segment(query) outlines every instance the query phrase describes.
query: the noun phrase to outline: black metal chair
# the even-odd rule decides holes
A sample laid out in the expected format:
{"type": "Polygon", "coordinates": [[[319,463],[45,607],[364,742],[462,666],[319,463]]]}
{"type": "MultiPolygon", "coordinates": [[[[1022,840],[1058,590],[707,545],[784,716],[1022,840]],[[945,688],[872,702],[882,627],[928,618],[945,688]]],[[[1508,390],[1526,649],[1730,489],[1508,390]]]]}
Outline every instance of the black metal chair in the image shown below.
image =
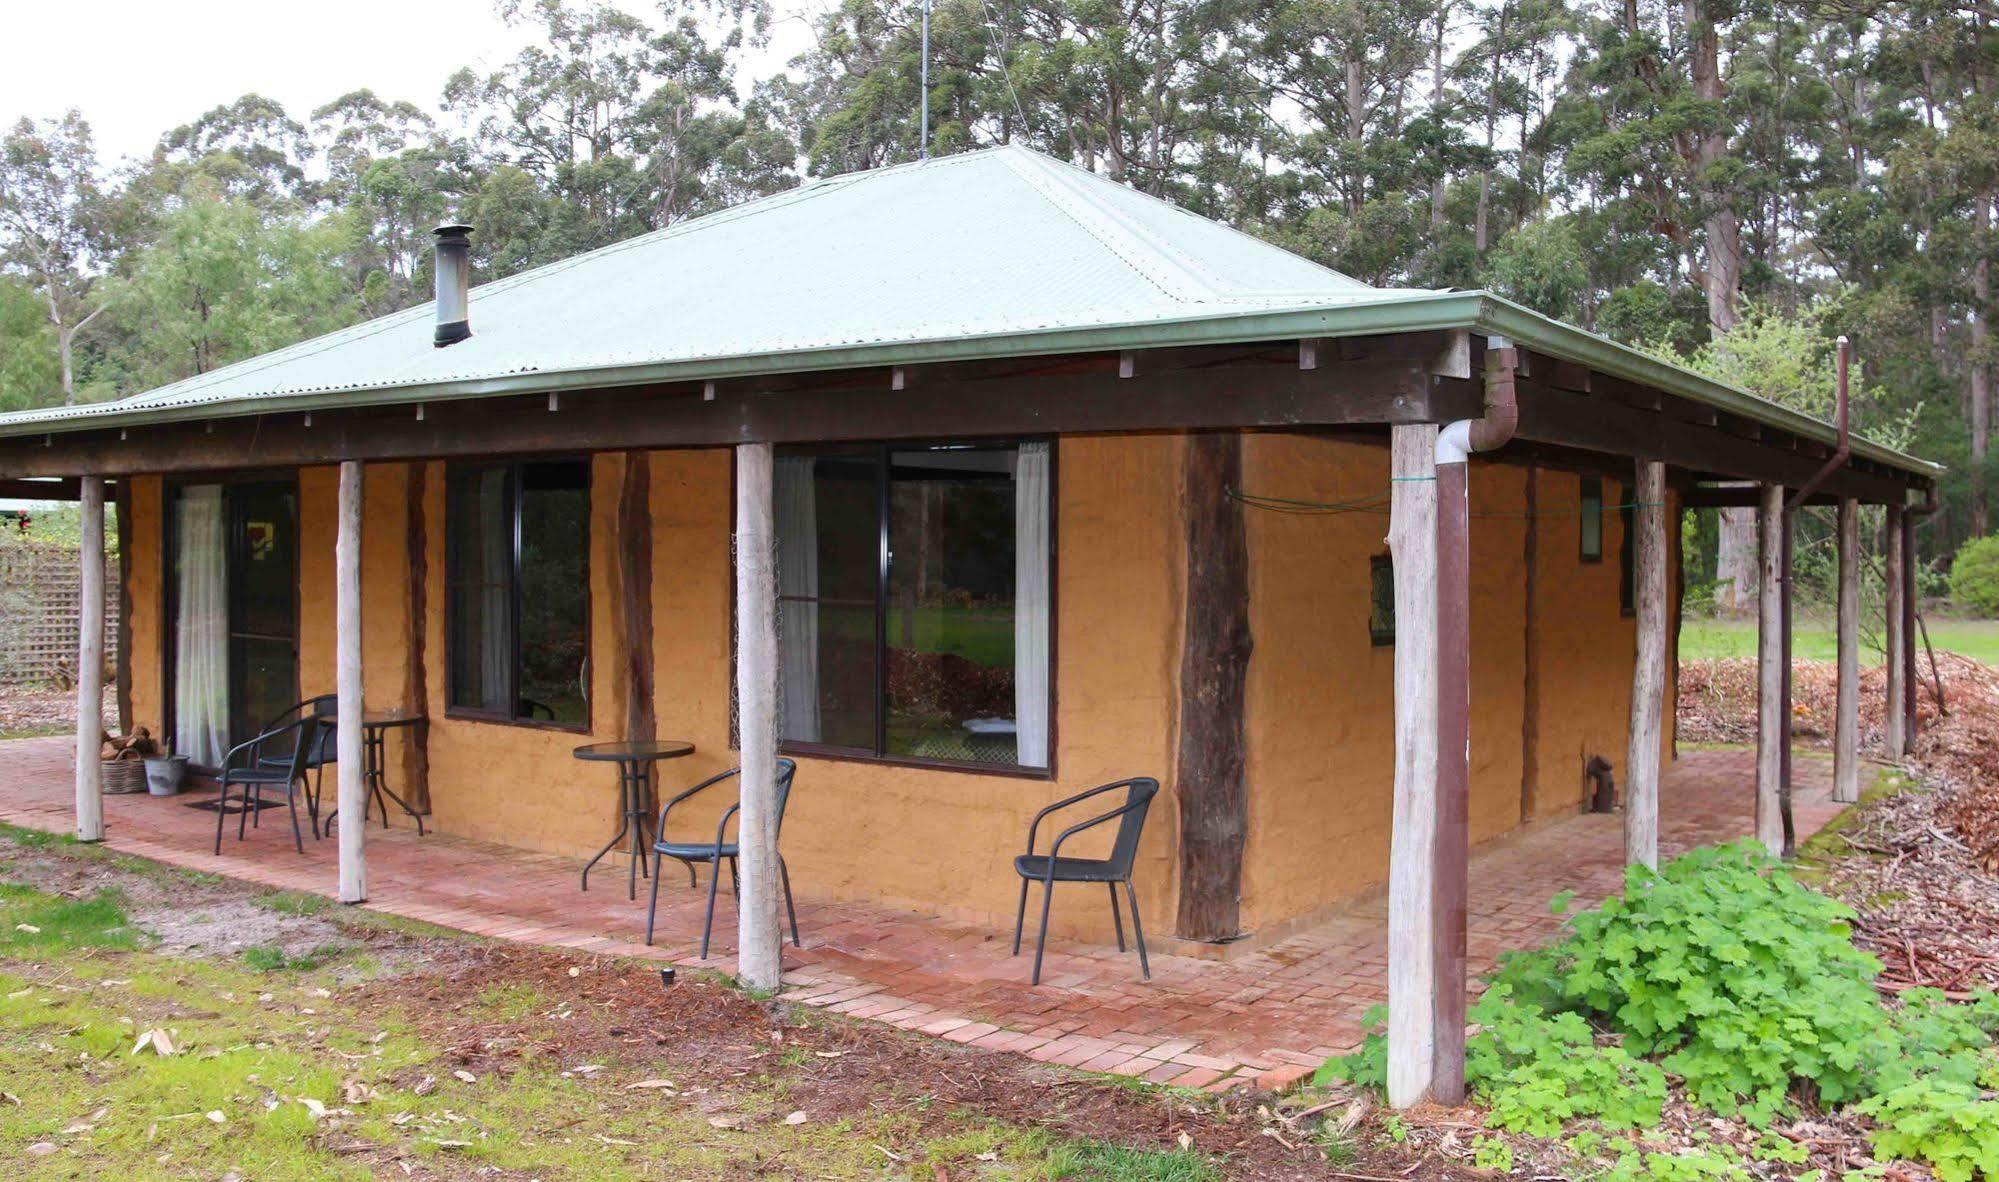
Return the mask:
{"type": "Polygon", "coordinates": [[[216,855],[220,853],[224,820],[231,812],[239,818],[239,841],[245,837],[245,819],[259,824],[264,788],[282,788],[286,796],[297,851],[303,853],[302,835],[299,824],[297,798],[305,792],[305,773],[322,725],[319,717],[309,715],[260,735],[231,749],[224,757],[217,808],[216,855]],[[279,751],[288,752],[283,766],[269,766],[279,751]],[[229,804],[232,788],[240,794],[241,803],[233,808],[229,804]]]}
{"type": "Polygon", "coordinates": [[[1027,853],[1014,859],[1014,866],[1022,880],[1012,955],[1019,955],[1030,881],[1042,882],[1044,895],[1032,980],[1038,986],[1042,967],[1053,886],[1056,882],[1105,883],[1109,890],[1119,953],[1126,951],[1117,893],[1120,883],[1126,890],[1143,978],[1151,979],[1136,895],[1132,885],[1132,870],[1148,808],[1159,788],[1158,780],[1144,776],[1106,784],[1059,801],[1037,812],[1030,826],[1027,853]],[[1039,824],[1052,813],[1123,788],[1126,793],[1123,805],[1063,829],[1045,855],[1034,852],[1039,824]],[[1061,847],[1070,837],[1113,820],[1120,821],[1108,859],[1090,859],[1060,856],[1061,847]]]}
{"type": "MultiPolygon", "coordinates": [[[[740,799],[725,810],[718,822],[714,842],[692,842],[669,840],[665,835],[668,815],[675,806],[716,785],[741,775],[739,766],[713,776],[676,795],[662,806],[654,832],[652,878],[645,943],[652,945],[662,857],[671,857],[683,863],[689,871],[691,888],[699,883],[693,866],[698,863],[710,864],[711,872],[700,957],[707,959],[722,861],[728,862],[733,894],[739,898],[737,871],[738,843],[728,840],[727,829],[740,809],[740,799]]],[[[795,761],[781,757],[777,762],[776,805],[775,824],[779,837],[796,769],[795,761]]],[[[787,865],[780,853],[778,860],[793,946],[801,946],[787,865]]]]}
{"type": "MultiPolygon", "coordinates": [[[[262,729],[266,735],[308,715],[321,721],[321,725],[312,743],[306,766],[313,774],[312,788],[307,798],[308,816],[316,839],[321,836],[319,820],[321,811],[324,767],[337,762],[337,695],[325,694],[308,698],[294,704],[272,718],[262,729]]],[[[291,751],[265,754],[259,761],[261,766],[275,770],[287,767],[291,761],[291,751]]]]}

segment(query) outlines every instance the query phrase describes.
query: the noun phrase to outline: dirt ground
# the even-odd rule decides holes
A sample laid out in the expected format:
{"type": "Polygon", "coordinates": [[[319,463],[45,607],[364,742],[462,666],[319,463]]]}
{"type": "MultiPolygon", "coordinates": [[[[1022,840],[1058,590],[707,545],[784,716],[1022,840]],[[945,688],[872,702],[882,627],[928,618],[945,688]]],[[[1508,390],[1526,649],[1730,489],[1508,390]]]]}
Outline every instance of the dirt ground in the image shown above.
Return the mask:
{"type": "Polygon", "coordinates": [[[753,996],[717,978],[687,976],[664,985],[658,967],[476,940],[301,896],[278,894],[17,831],[0,833],[0,884],[37,906],[83,906],[111,888],[137,947],[0,946],[0,1114],[0,1160],[30,1164],[29,1176],[98,1177],[127,1172],[166,1177],[621,1178],[1093,1178],[1143,1180],[1453,1178],[1458,1170],[1361,1130],[1364,1104],[1304,1112],[1309,1102],[1236,1092],[1223,1098],[1075,1072],[753,996]],[[206,1121],[193,1119],[206,1101],[158,1099],[150,1112],[132,1109],[156,1063],[204,1073],[196,1084],[220,1095],[206,1121]],[[184,1045],[172,1061],[128,1051],[134,1032],[159,1028],[184,1045]],[[232,1149],[225,1134],[242,1122],[251,1142],[232,1149]],[[246,1014],[217,999],[255,1000],[246,1014]],[[281,1122],[318,1105],[309,1123],[281,1122]]]}

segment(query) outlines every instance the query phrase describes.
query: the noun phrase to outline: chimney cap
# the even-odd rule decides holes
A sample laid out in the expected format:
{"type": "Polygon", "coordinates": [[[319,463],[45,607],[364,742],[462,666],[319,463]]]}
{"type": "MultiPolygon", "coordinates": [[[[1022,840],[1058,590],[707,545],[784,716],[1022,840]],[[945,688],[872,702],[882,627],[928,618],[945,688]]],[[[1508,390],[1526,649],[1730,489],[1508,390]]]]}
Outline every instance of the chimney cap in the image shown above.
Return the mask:
{"type": "Polygon", "coordinates": [[[459,223],[447,223],[436,227],[433,233],[440,239],[462,239],[468,236],[474,228],[469,224],[459,223]]]}

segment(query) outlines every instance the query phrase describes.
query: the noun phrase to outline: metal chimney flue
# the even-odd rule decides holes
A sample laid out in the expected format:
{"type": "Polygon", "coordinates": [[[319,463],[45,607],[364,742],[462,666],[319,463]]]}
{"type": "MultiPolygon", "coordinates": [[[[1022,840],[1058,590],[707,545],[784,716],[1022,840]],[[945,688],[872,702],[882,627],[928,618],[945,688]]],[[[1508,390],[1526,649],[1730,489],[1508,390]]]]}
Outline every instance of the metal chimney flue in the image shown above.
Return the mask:
{"type": "Polygon", "coordinates": [[[472,227],[464,224],[447,224],[435,229],[435,297],[436,317],[434,345],[441,348],[466,339],[472,334],[469,325],[469,294],[470,278],[469,237],[472,227]]]}

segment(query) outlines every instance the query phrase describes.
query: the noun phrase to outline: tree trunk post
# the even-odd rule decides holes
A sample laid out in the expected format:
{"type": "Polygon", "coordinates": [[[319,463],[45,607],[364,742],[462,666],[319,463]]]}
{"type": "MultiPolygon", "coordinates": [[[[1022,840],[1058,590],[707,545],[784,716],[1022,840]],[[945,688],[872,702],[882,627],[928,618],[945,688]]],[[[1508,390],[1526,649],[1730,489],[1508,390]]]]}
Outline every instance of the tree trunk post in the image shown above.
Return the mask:
{"type": "Polygon", "coordinates": [[[1390,543],[1393,564],[1396,629],[1394,660],[1395,763],[1390,876],[1388,1098],[1395,1107],[1409,1107],[1433,1098],[1436,1040],[1435,880],[1438,796],[1437,667],[1437,500],[1435,450],[1438,429],[1435,423],[1393,426],[1390,543]]]}
{"type": "Polygon", "coordinates": [[[1885,640],[1886,705],[1883,718],[1883,743],[1887,757],[1898,760],[1907,754],[1906,713],[1907,687],[1905,683],[1907,638],[1904,633],[1905,560],[1902,521],[1905,512],[1900,505],[1889,505],[1886,511],[1885,640]]]}
{"type": "Polygon", "coordinates": [[[1634,586],[1636,641],[1627,753],[1625,829],[1626,863],[1658,867],[1658,803],[1668,630],[1668,607],[1665,465],[1658,460],[1639,460],[1636,477],[1634,586]]]}
{"type": "Polygon", "coordinates": [[[1859,506],[1854,498],[1842,498],[1838,507],[1837,532],[1838,568],[1837,599],[1837,682],[1834,739],[1834,800],[1843,803],[1857,802],[1859,778],[1858,755],[1859,660],[1858,651],[1858,594],[1859,506]]]}
{"type": "Polygon", "coordinates": [[[340,463],[337,504],[337,527],[335,551],[337,731],[336,735],[338,836],[338,898],[343,903],[354,904],[367,900],[365,845],[369,804],[363,766],[362,582],[361,567],[364,465],[351,460],[340,463]]]}
{"type": "Polygon", "coordinates": [[[1780,801],[1782,771],[1784,722],[1782,714],[1784,687],[1782,588],[1782,524],[1784,488],[1780,485],[1765,485],[1761,487],[1757,517],[1760,551],[1758,654],[1758,733],[1755,820],[1756,837],[1773,855],[1782,851],[1783,835],[1780,801]]]}
{"type": "Polygon", "coordinates": [[[134,716],[132,674],[132,612],[131,577],[132,555],[132,480],[128,477],[117,482],[114,500],[118,554],[116,598],[119,608],[116,630],[117,642],[117,659],[115,665],[115,682],[116,724],[120,734],[129,734],[137,725],[134,716]]]}
{"type": "Polygon", "coordinates": [[[652,520],[650,510],[650,453],[643,451],[626,452],[618,509],[618,575],[626,702],[625,739],[633,741],[649,741],[656,737],[652,600],[652,520]]]}
{"type": "MultiPolygon", "coordinates": [[[[427,666],[428,591],[428,548],[427,491],[429,462],[420,460],[408,463],[406,482],[405,558],[408,572],[408,606],[404,697],[406,709],[419,716],[427,716],[429,700],[427,666]]],[[[405,750],[405,774],[407,778],[407,798],[414,811],[427,816],[430,812],[428,726],[426,721],[408,729],[405,750]]]]}
{"type": "Polygon", "coordinates": [[[78,617],[78,642],[75,789],[76,835],[80,842],[98,842],[104,837],[102,789],[104,624],[104,483],[100,478],[84,477],[80,482],[80,597],[78,617]]]}
{"type": "Polygon", "coordinates": [[[768,443],[748,443],[736,448],[736,689],[741,763],[738,839],[740,850],[740,884],[738,976],[750,988],[775,991],[781,983],[776,779],[777,773],[777,655],[773,451],[768,443]]]}
{"type": "Polygon", "coordinates": [[[1247,834],[1245,690],[1252,649],[1248,596],[1248,561],[1242,505],[1229,494],[1242,483],[1242,435],[1232,431],[1195,433],[1189,440],[1183,491],[1185,558],[1185,618],[1180,668],[1179,733],[1174,785],[1180,820],[1180,889],[1176,924],[1181,938],[1219,942],[1239,935],[1243,852],[1247,834]]]}

